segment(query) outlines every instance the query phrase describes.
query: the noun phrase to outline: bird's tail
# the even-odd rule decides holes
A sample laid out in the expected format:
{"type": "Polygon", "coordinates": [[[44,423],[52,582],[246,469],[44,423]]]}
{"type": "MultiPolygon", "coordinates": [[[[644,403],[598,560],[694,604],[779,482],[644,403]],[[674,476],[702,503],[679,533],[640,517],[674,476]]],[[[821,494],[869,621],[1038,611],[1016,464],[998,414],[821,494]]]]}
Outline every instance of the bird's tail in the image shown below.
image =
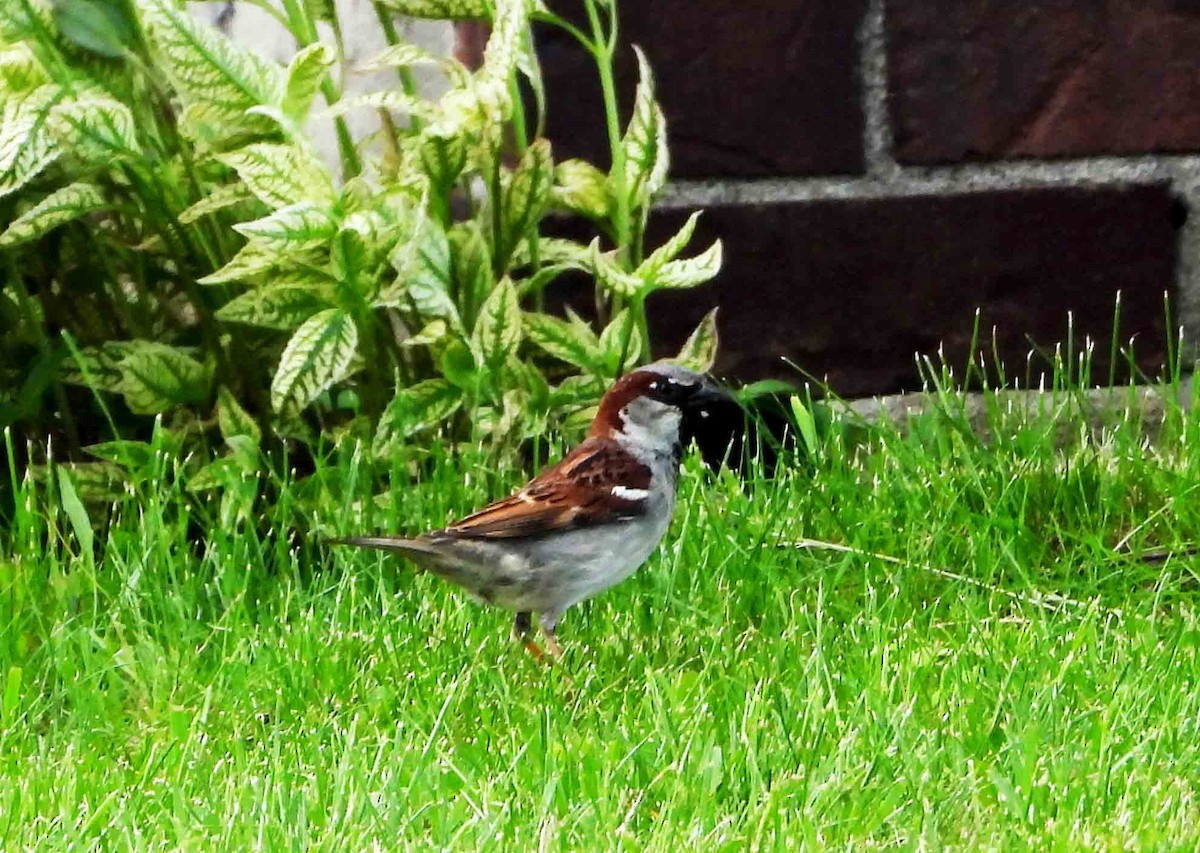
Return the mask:
{"type": "Polygon", "coordinates": [[[478,584],[478,570],[466,556],[457,552],[454,543],[440,543],[436,545],[423,539],[406,539],[401,537],[379,536],[361,536],[326,540],[328,544],[353,546],[387,551],[401,554],[421,569],[429,571],[445,580],[473,591],[478,584]]]}
{"type": "Polygon", "coordinates": [[[344,545],[396,552],[415,558],[429,558],[438,556],[438,550],[419,540],[388,536],[360,536],[356,537],[337,538],[326,540],[329,545],[344,545]]]}

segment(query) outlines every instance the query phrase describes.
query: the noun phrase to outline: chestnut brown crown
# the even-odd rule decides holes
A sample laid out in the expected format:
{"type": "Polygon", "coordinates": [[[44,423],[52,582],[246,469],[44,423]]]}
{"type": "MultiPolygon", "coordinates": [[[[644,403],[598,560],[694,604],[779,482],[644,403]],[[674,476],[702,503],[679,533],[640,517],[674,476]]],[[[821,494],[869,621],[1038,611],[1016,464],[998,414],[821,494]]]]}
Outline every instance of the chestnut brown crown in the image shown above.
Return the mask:
{"type": "Polygon", "coordinates": [[[703,417],[707,406],[728,405],[732,399],[729,394],[704,375],[670,362],[660,361],[633,371],[621,377],[606,394],[602,400],[588,436],[609,437],[624,430],[631,402],[641,399],[647,399],[678,410],[684,423],[695,417],[703,417]]]}

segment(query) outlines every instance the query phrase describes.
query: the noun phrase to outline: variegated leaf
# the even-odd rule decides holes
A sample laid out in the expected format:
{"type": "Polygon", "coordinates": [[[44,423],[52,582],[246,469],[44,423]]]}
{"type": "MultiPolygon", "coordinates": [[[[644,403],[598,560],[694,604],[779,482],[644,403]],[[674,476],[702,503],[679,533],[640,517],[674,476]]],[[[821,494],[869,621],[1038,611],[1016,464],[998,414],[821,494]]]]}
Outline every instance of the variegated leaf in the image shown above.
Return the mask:
{"type": "Polygon", "coordinates": [[[507,264],[515,247],[539,221],[546,207],[554,177],[553,165],[549,141],[539,139],[529,146],[523,155],[516,169],[509,178],[502,194],[501,227],[495,253],[501,269],[507,268],[507,264]]]}
{"type": "Polygon", "coordinates": [[[235,230],[265,246],[274,245],[280,250],[314,248],[329,243],[338,231],[338,224],[327,206],[313,202],[300,202],[282,207],[266,217],[249,222],[240,223],[233,226],[235,230]]]}
{"type": "Polygon", "coordinates": [[[378,187],[364,176],[360,174],[345,181],[340,188],[337,205],[344,214],[348,214],[373,208],[381,200],[378,187]]]}
{"type": "Polygon", "coordinates": [[[425,101],[400,91],[390,90],[380,90],[342,99],[321,112],[321,115],[332,117],[342,116],[358,110],[386,110],[424,118],[433,114],[434,106],[425,101]]]}
{"type": "Polygon", "coordinates": [[[666,263],[674,260],[687,247],[691,240],[696,226],[701,215],[701,211],[695,211],[689,217],[680,230],[648,257],[638,269],[638,273],[648,279],[660,270],[666,263]]]}
{"type": "Polygon", "coordinates": [[[6,3],[4,7],[4,14],[0,16],[0,39],[10,43],[39,38],[45,33],[54,31],[52,3],[47,0],[28,0],[28,2],[6,3]]]}
{"type": "Polygon", "coordinates": [[[669,158],[665,117],[655,98],[653,74],[649,64],[640,48],[635,47],[638,61],[640,77],[636,92],[633,114],[622,141],[626,164],[625,187],[631,201],[638,207],[647,208],[665,185],[669,166],[669,158]]]}
{"type": "Polygon", "coordinates": [[[592,328],[592,325],[578,315],[571,307],[567,306],[565,310],[568,321],[578,334],[589,336],[595,340],[595,334],[592,328]]]}
{"type": "Polygon", "coordinates": [[[491,4],[485,0],[384,0],[382,5],[408,17],[436,19],[485,19],[491,16],[491,4]]]}
{"type": "Polygon", "coordinates": [[[26,43],[21,42],[0,47],[0,100],[6,99],[25,94],[48,82],[49,78],[44,68],[26,43]]]}
{"type": "Polygon", "coordinates": [[[60,377],[65,383],[84,386],[103,391],[115,392],[120,389],[122,378],[120,364],[132,345],[127,341],[111,341],[95,347],[86,347],[75,354],[71,361],[64,363],[60,369],[60,377]]]}
{"type": "Polygon", "coordinates": [[[215,315],[224,322],[232,322],[284,331],[294,330],[315,314],[334,306],[331,289],[312,284],[281,281],[272,283],[260,289],[253,289],[237,296],[219,309],[215,315]]]}
{"type": "Polygon", "coordinates": [[[604,354],[597,337],[586,324],[582,325],[549,315],[529,312],[523,315],[525,335],[535,344],[554,357],[585,370],[594,371],[600,368],[604,360],[604,354]]]}
{"type": "Polygon", "coordinates": [[[374,442],[374,452],[381,454],[388,452],[397,441],[401,441],[421,430],[439,424],[455,412],[462,405],[463,395],[461,390],[444,379],[429,379],[399,390],[381,416],[374,442]]]}
{"type": "Polygon", "coordinates": [[[139,340],[130,342],[127,350],[118,367],[121,374],[120,389],[131,411],[140,414],[154,414],[166,411],[180,405],[202,402],[207,397],[211,373],[210,369],[183,350],[159,343],[139,340]]]}
{"type": "Polygon", "coordinates": [[[590,269],[601,287],[611,293],[624,297],[630,297],[642,291],[645,287],[645,281],[638,275],[624,271],[617,262],[613,254],[601,252],[598,238],[589,247],[590,254],[589,261],[590,269]]]}
{"type": "Polygon", "coordinates": [[[626,308],[617,314],[600,335],[600,347],[605,354],[606,364],[610,372],[621,373],[636,364],[647,344],[643,337],[635,315],[626,308]],[[621,358],[622,351],[625,357],[621,358]]]}
{"type": "Polygon", "coordinates": [[[521,53],[523,40],[528,24],[528,14],[525,0],[498,0],[491,32],[486,46],[482,68],[464,85],[454,88],[439,100],[425,120],[424,133],[444,137],[470,136],[487,147],[498,144],[504,123],[511,118],[513,106],[509,83],[521,53]]]}
{"type": "Polygon", "coordinates": [[[480,305],[493,288],[495,281],[489,244],[478,221],[469,220],[453,225],[448,234],[451,249],[454,289],[459,304],[469,307],[480,305]]]}
{"type": "Polygon", "coordinates": [[[281,105],[282,112],[292,121],[301,122],[306,117],[334,59],[332,51],[322,43],[315,42],[297,52],[289,64],[286,72],[285,89],[281,105]]]}
{"type": "Polygon", "coordinates": [[[220,490],[224,491],[245,480],[245,475],[238,459],[231,456],[221,456],[205,464],[188,477],[186,488],[191,493],[202,493],[220,490]]]}
{"type": "Polygon", "coordinates": [[[481,308],[472,333],[473,348],[490,364],[495,365],[501,364],[516,351],[521,339],[521,312],[516,291],[510,279],[504,276],[496,285],[481,308]]]}
{"type": "Polygon", "coordinates": [[[528,410],[524,392],[517,388],[512,388],[503,393],[498,404],[487,404],[479,405],[472,414],[472,424],[477,434],[487,435],[497,442],[514,435],[517,426],[528,422],[527,414],[528,410]]]}
{"type": "Polygon", "coordinates": [[[183,94],[186,101],[221,105],[229,115],[240,114],[253,106],[279,103],[284,93],[284,70],[252,52],[236,46],[216,30],[202,23],[179,8],[170,0],[140,0],[138,7],[151,37],[148,41],[178,90],[183,94]]]}
{"type": "Polygon", "coordinates": [[[592,261],[592,246],[586,246],[573,240],[565,240],[561,238],[541,238],[538,242],[538,261],[543,264],[574,264],[579,269],[588,269],[592,261]]]}
{"type": "Polygon", "coordinates": [[[279,253],[273,245],[253,241],[248,242],[221,268],[197,280],[198,284],[207,285],[248,281],[277,267],[281,261],[279,253]]]}
{"type": "Polygon", "coordinates": [[[448,333],[448,327],[444,320],[436,319],[426,325],[416,334],[403,340],[400,345],[404,347],[429,346],[444,340],[448,333]]]}
{"type": "Polygon", "coordinates": [[[398,272],[395,285],[383,294],[380,298],[393,300],[398,306],[404,298],[409,299],[424,319],[443,319],[454,329],[462,329],[462,321],[451,293],[453,278],[453,266],[448,237],[441,225],[430,217],[422,217],[417,222],[413,236],[393,252],[392,261],[398,272]]]}
{"type": "Polygon", "coordinates": [[[604,380],[594,375],[574,375],[566,377],[558,386],[551,389],[549,403],[553,406],[558,407],[588,405],[596,402],[606,390],[604,380]]]}
{"type": "Polygon", "coordinates": [[[135,46],[136,40],[135,32],[136,26],[131,18],[132,10],[125,3],[115,3],[104,0],[73,0],[66,2],[59,1],[52,4],[54,24],[59,36],[75,47],[107,59],[121,59],[135,46]]]}
{"type": "Polygon", "coordinates": [[[337,24],[335,4],[335,0],[303,0],[303,5],[309,15],[318,22],[333,23],[337,24]]]}
{"type": "Polygon", "coordinates": [[[401,68],[417,66],[432,66],[438,68],[450,81],[453,86],[464,86],[470,75],[468,69],[457,60],[450,57],[437,56],[417,45],[407,42],[404,42],[391,46],[379,54],[356,66],[356,72],[372,73],[390,68],[401,68]]]}
{"type": "Polygon", "coordinates": [[[449,381],[461,389],[473,393],[478,391],[481,375],[476,358],[467,343],[460,339],[452,338],[443,350],[439,359],[439,367],[443,376],[449,381]]]}
{"type": "Polygon", "coordinates": [[[40,174],[63,153],[63,148],[57,144],[48,124],[51,109],[66,97],[64,90],[57,85],[46,84],[22,96],[5,99],[0,110],[0,199],[21,188],[40,174]]]}
{"type": "Polygon", "coordinates": [[[360,293],[369,301],[373,301],[378,293],[377,273],[393,234],[392,226],[377,212],[364,210],[351,214],[341,224],[332,243],[331,260],[335,276],[345,285],[360,293]]]}
{"type": "Polygon", "coordinates": [[[221,155],[219,159],[234,170],[254,195],[274,210],[303,200],[331,206],[335,196],[331,175],[316,154],[306,147],[258,142],[221,155]]]}
{"type": "Polygon", "coordinates": [[[227,208],[251,202],[258,203],[254,197],[242,183],[232,183],[218,187],[206,196],[190,206],[181,213],[178,218],[181,224],[191,224],[203,217],[227,208]]]}
{"type": "Polygon", "coordinates": [[[437,192],[448,195],[467,163],[467,146],[461,136],[443,137],[426,134],[413,138],[413,147],[421,169],[437,192]]]}
{"type": "Polygon", "coordinates": [[[570,159],[556,165],[551,200],[557,206],[593,219],[602,220],[608,216],[610,208],[607,179],[603,173],[590,163],[577,159],[570,159]]]}
{"type": "Polygon", "coordinates": [[[489,105],[493,99],[489,99],[486,104],[480,95],[482,85],[477,78],[473,78],[465,86],[452,89],[423,114],[413,112],[424,121],[423,135],[444,138],[466,137],[470,132],[489,140],[499,137],[497,125],[504,120],[504,114],[497,118],[493,115],[489,105]]]}
{"type": "Polygon", "coordinates": [[[55,106],[50,112],[49,126],[60,144],[69,147],[74,155],[82,159],[99,161],[107,165],[115,157],[138,153],[140,148],[135,129],[133,115],[127,106],[102,94],[92,93],[77,99],[67,100],[55,106]]]}
{"type": "Polygon", "coordinates": [[[719,273],[722,263],[722,242],[718,240],[703,253],[693,258],[668,262],[655,272],[648,282],[653,289],[683,289],[696,286],[712,279],[719,273]]]}
{"type": "Polygon", "coordinates": [[[103,461],[119,466],[127,471],[148,471],[154,463],[157,452],[153,445],[146,442],[126,439],[104,442],[87,446],[84,450],[89,454],[103,461]]]}
{"type": "Polygon", "coordinates": [[[718,350],[719,340],[716,321],[718,308],[712,308],[705,316],[689,336],[673,361],[683,366],[700,373],[706,373],[711,370],[715,362],[718,350]]]}
{"type": "Polygon", "coordinates": [[[248,436],[256,446],[261,443],[261,429],[256,421],[240,404],[227,386],[222,386],[218,389],[217,410],[218,425],[223,438],[227,441],[236,436],[248,436]]]}
{"type": "Polygon", "coordinates": [[[395,67],[408,67],[421,64],[437,64],[437,58],[420,46],[409,42],[402,42],[392,45],[369,59],[357,64],[354,68],[354,72],[371,73],[395,67]]]}
{"type": "Polygon", "coordinates": [[[227,139],[249,131],[252,126],[263,133],[274,132],[276,123],[262,117],[248,117],[244,111],[225,105],[207,102],[193,102],[185,105],[178,118],[177,125],[181,136],[195,144],[199,151],[225,148],[227,139]]]}
{"type": "Polygon", "coordinates": [[[528,241],[518,244],[516,250],[512,255],[511,266],[533,265],[534,270],[532,275],[517,282],[517,292],[523,295],[539,292],[559,276],[570,270],[592,271],[592,247],[579,244],[573,240],[564,240],[556,238],[541,238],[538,242],[538,253],[534,254],[530,249],[528,241]]]}
{"type": "Polygon", "coordinates": [[[290,405],[302,410],[324,391],[345,377],[356,353],[358,342],[358,331],[351,317],[341,309],[329,309],[312,316],[300,326],[289,341],[283,353],[271,387],[272,406],[278,411],[290,405]]]}
{"type": "Polygon", "coordinates": [[[11,248],[37,239],[59,226],[107,206],[107,201],[102,190],[95,185],[84,183],[74,183],[52,193],[12,222],[0,236],[0,249],[11,248]]]}
{"type": "Polygon", "coordinates": [[[528,10],[527,0],[496,0],[491,33],[485,47],[484,61],[479,77],[507,82],[516,68],[521,49],[522,39],[528,26],[528,10]]]}
{"type": "MultiPolygon", "coordinates": [[[[127,472],[120,467],[105,461],[99,462],[81,462],[55,466],[62,486],[64,480],[71,485],[66,486],[76,492],[76,500],[99,503],[110,503],[129,497],[129,478],[127,472]],[[70,480],[65,480],[68,471],[70,480]]],[[[77,522],[75,527],[77,534],[83,530],[82,524],[77,522]]],[[[35,469],[31,467],[31,472],[36,476],[35,469]]]]}
{"type": "Polygon", "coordinates": [[[506,383],[515,385],[526,393],[527,397],[525,409],[531,416],[530,425],[541,423],[536,429],[527,434],[531,436],[545,431],[544,414],[549,395],[549,385],[543,373],[533,364],[514,355],[509,358],[504,368],[508,378],[506,383]]]}

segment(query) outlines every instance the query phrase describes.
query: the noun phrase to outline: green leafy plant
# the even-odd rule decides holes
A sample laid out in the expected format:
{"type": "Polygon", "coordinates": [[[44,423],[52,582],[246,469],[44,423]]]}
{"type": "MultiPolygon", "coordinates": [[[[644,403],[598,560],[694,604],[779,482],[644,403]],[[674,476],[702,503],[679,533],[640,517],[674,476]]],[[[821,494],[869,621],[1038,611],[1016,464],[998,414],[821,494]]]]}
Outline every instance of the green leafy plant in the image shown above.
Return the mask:
{"type": "MultiPolygon", "coordinates": [[[[644,55],[632,114],[621,127],[613,84],[616,8],[589,0],[587,33],[535,3],[390,0],[377,8],[391,46],[367,67],[396,69],[398,88],[343,99],[336,81],[345,62],[340,45],[317,40],[318,21],[337,22],[330,7],[286,0],[279,14],[302,47],[285,68],[235,46],[168,0],[6,0],[0,35],[0,205],[5,273],[0,310],[15,330],[1,352],[4,422],[50,426],[53,411],[72,442],[80,429],[69,420],[83,385],[95,390],[114,432],[130,416],[160,414],[182,435],[220,435],[226,450],[199,488],[254,469],[266,440],[356,437],[378,459],[413,449],[412,438],[434,427],[511,444],[584,416],[610,378],[650,357],[644,305],[654,290],[697,286],[719,272],[720,243],[685,259],[697,217],[649,254],[642,249],[647,218],[669,169],[665,125],[644,55]],[[545,99],[530,30],[533,18],[565,28],[595,57],[604,92],[613,163],[607,172],[580,160],[557,161],[542,132],[545,99]],[[390,11],[425,17],[486,17],[493,25],[482,65],[476,72],[396,39],[390,11]],[[596,280],[600,324],[541,312],[543,292],[567,271],[581,271],[596,280]],[[361,108],[384,113],[383,152],[374,156],[350,141],[343,116],[361,108]],[[600,233],[588,244],[544,236],[541,222],[551,212],[587,217],[600,233]],[[339,139],[340,175],[316,155],[306,126],[331,120],[339,139]],[[434,102],[417,97],[410,71],[419,64],[441,70],[450,89],[434,102]]],[[[717,343],[714,315],[707,317],[679,357],[700,368],[711,365],[717,343]]]]}

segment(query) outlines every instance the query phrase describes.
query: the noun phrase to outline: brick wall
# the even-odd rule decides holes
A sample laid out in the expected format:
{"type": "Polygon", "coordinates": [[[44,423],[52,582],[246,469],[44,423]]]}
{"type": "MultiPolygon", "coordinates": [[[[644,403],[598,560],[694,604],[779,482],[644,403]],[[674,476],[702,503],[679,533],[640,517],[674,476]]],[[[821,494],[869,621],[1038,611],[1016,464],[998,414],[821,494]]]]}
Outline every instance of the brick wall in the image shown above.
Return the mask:
{"type": "MultiPolygon", "coordinates": [[[[1012,376],[1024,376],[1028,352],[1052,350],[1072,325],[1077,341],[1097,340],[1097,376],[1105,379],[1117,292],[1121,293],[1119,340],[1133,343],[1141,368],[1153,377],[1164,360],[1167,335],[1162,296],[1170,292],[1173,320],[1200,335],[1200,216],[1189,218],[1200,184],[1200,0],[754,0],[620,0],[623,44],[641,43],[654,66],[670,130],[674,177],[650,237],[657,240],[696,206],[709,210],[697,242],[720,235],[726,244],[726,270],[714,285],[685,295],[658,294],[650,304],[659,351],[669,352],[712,304],[721,305],[722,372],[746,379],[797,376],[785,358],[851,396],[916,388],[915,352],[935,356],[940,346],[954,364],[966,363],[976,310],[1012,376]]],[[[549,29],[538,38],[550,99],[549,129],[557,154],[607,162],[596,73],[577,47],[549,29]]],[[[289,37],[249,3],[193,3],[194,10],[238,39],[282,60],[295,49],[289,37]]],[[[383,44],[372,8],[359,0],[336,0],[351,57],[372,56],[383,44]]],[[[455,41],[445,23],[401,21],[405,36],[441,53],[455,41]]],[[[454,50],[469,62],[487,40],[480,25],[459,24],[454,50]]],[[[627,100],[636,81],[628,50],[619,78],[627,100]]],[[[380,79],[350,77],[351,91],[377,89],[380,79]]],[[[353,130],[363,136],[377,129],[364,111],[353,130]]],[[[422,75],[422,90],[436,96],[438,81],[422,75]]],[[[566,14],[579,0],[549,0],[566,14]]],[[[332,153],[334,141],[326,132],[318,141],[332,153]]]]}
{"type": "MultiPolygon", "coordinates": [[[[849,396],[916,388],[915,353],[935,355],[940,345],[954,364],[966,363],[977,308],[988,337],[992,327],[1009,376],[1023,375],[1030,350],[1053,350],[1072,324],[1077,341],[1096,340],[1097,376],[1105,379],[1117,294],[1121,293],[1119,340],[1133,343],[1141,368],[1154,376],[1166,357],[1165,293],[1170,293],[1174,321],[1200,331],[1200,291],[1193,281],[1200,258],[1200,224],[1187,221],[1200,188],[1200,92],[1200,0],[1045,0],[1014,4],[1010,0],[662,0],[621,3],[622,41],[642,44],[654,66],[670,130],[674,181],[653,229],[661,235],[695,206],[708,208],[701,238],[723,237],[728,263],[718,283],[699,292],[655,296],[651,316],[664,352],[676,344],[712,303],[722,306],[723,370],[746,379],[794,375],[787,358],[849,396]]],[[[607,163],[598,86],[587,58],[556,32],[539,37],[550,103],[549,130],[558,157],[584,156],[607,163]]],[[[634,85],[631,55],[618,75],[626,98],[634,85]]]]}

